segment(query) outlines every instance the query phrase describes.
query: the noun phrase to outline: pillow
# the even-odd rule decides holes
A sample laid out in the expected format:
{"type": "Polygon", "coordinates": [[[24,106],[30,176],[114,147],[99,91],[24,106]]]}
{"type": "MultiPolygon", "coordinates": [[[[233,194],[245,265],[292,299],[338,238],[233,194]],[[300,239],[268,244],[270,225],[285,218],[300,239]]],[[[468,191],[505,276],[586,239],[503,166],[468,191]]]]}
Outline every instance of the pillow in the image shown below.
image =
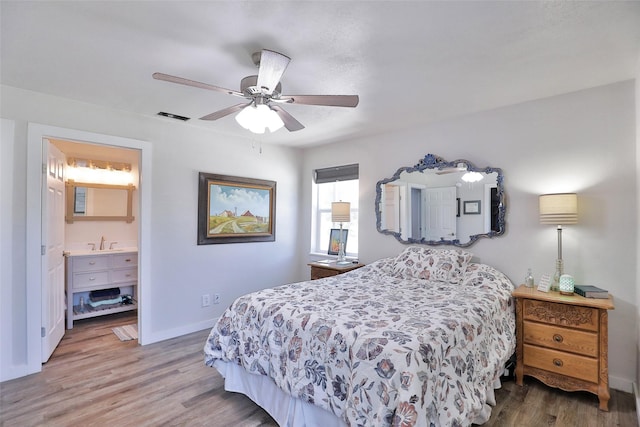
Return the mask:
{"type": "Polygon", "coordinates": [[[443,281],[450,283],[459,283],[469,264],[473,256],[472,253],[460,250],[444,249],[435,249],[413,246],[407,248],[395,258],[393,265],[392,275],[403,278],[417,278],[427,280],[443,281]]]}

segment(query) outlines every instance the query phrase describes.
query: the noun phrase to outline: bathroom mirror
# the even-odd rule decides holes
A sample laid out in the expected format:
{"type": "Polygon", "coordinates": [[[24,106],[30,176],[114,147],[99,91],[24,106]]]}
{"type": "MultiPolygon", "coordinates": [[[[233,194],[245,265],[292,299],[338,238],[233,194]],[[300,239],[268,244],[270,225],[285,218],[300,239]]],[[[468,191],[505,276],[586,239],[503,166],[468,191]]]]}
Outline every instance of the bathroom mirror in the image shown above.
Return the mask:
{"type": "Polygon", "coordinates": [[[124,221],[130,224],[134,220],[132,209],[133,190],[135,190],[135,186],[131,185],[117,185],[73,182],[75,181],[69,179],[66,183],[66,212],[65,219],[67,223],[72,223],[75,221],[124,221]]]}
{"type": "Polygon", "coordinates": [[[392,235],[402,243],[411,244],[469,246],[482,237],[493,237],[504,234],[505,228],[505,196],[502,169],[491,167],[479,168],[467,160],[462,159],[447,161],[432,154],[428,154],[414,166],[399,168],[392,177],[377,182],[375,203],[377,228],[380,233],[392,235]]]}

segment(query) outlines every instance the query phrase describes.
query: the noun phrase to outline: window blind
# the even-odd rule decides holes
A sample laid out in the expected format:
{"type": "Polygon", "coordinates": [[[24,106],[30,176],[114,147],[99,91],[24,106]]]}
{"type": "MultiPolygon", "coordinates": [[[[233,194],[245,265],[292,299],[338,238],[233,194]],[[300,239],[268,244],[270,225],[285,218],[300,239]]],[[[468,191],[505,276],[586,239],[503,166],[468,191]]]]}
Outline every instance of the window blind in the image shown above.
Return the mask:
{"type": "Polygon", "coordinates": [[[314,170],[314,179],[316,184],[326,183],[340,181],[354,180],[359,178],[359,164],[352,164],[350,165],[339,166],[314,170]]]}

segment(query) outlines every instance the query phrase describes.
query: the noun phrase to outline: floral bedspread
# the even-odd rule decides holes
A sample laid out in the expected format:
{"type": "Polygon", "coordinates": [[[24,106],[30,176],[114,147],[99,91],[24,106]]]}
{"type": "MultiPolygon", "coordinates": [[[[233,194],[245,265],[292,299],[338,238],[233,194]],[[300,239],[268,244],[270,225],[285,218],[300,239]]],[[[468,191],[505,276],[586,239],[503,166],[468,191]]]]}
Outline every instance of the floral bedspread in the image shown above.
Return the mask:
{"type": "Polygon", "coordinates": [[[351,426],[469,426],[485,405],[487,391],[503,371],[504,364],[515,350],[515,318],[511,295],[513,285],[506,276],[492,267],[482,264],[470,264],[459,283],[400,278],[392,274],[392,258],[387,258],[348,273],[311,282],[302,282],[263,290],[240,297],[226,310],[212,330],[205,345],[205,363],[211,367],[216,359],[235,362],[250,372],[271,377],[280,388],[291,395],[331,411],[351,426]]]}

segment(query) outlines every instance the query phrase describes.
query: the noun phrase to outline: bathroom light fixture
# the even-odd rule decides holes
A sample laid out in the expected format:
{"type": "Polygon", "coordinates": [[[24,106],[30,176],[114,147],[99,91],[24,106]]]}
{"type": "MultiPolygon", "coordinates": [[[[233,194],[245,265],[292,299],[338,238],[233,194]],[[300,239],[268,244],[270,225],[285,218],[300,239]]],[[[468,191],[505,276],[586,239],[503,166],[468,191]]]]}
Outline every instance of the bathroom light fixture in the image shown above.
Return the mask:
{"type": "Polygon", "coordinates": [[[339,246],[337,264],[342,265],[350,263],[345,258],[345,251],[343,237],[343,222],[350,222],[350,202],[332,202],[331,212],[332,216],[332,222],[336,222],[340,223],[339,246]]]}
{"type": "Polygon", "coordinates": [[[559,282],[560,278],[564,273],[564,269],[562,255],[562,225],[569,224],[576,224],[578,219],[577,204],[577,195],[574,193],[562,193],[560,194],[547,194],[539,196],[539,216],[541,224],[556,224],[558,236],[558,254],[556,262],[556,268],[551,289],[554,290],[559,290],[559,282]]]}
{"type": "Polygon", "coordinates": [[[133,183],[133,177],[131,173],[131,164],[127,163],[73,158],[68,158],[67,179],[79,182],[101,184],[128,185],[133,183]]]}
{"type": "Polygon", "coordinates": [[[263,134],[267,128],[272,133],[278,130],[284,126],[284,123],[276,112],[264,104],[256,104],[254,101],[251,105],[244,108],[235,117],[236,121],[244,128],[249,130],[254,133],[263,134]]]}

